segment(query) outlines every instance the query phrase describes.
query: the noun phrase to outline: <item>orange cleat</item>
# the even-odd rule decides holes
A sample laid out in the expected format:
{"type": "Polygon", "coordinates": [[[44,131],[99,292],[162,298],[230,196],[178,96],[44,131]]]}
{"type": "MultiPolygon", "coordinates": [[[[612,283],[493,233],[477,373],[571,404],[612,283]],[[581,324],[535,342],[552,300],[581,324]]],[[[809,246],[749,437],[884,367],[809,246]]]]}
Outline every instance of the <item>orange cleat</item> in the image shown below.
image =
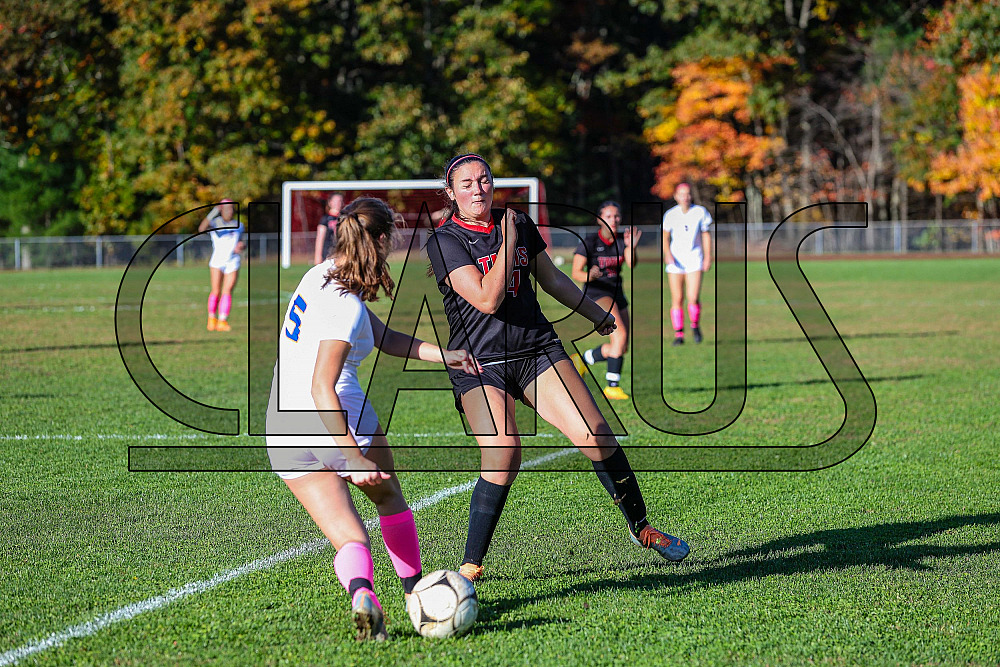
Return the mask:
{"type": "Polygon", "coordinates": [[[231,331],[231,327],[229,323],[225,320],[217,320],[215,330],[221,332],[227,332],[231,331]]]}
{"type": "Polygon", "coordinates": [[[206,327],[208,331],[215,331],[217,327],[218,321],[214,316],[209,315],[207,323],[207,327],[206,327]]]}
{"type": "Polygon", "coordinates": [[[471,582],[474,582],[481,578],[484,570],[483,566],[470,563],[463,563],[459,569],[459,574],[467,579],[471,582]]]}
{"type": "Polygon", "coordinates": [[[681,561],[689,554],[690,549],[686,542],[678,538],[665,534],[651,526],[647,525],[640,532],[638,537],[629,531],[630,537],[637,545],[652,549],[665,559],[675,562],[681,561]]]}

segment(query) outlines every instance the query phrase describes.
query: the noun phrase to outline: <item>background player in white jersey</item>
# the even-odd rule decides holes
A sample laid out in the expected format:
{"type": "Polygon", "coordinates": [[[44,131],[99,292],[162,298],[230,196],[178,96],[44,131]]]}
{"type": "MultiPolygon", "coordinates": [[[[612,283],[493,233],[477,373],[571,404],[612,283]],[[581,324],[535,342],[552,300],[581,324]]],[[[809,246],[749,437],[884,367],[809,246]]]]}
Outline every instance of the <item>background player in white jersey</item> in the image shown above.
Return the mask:
{"type": "Polygon", "coordinates": [[[267,412],[267,446],[272,465],[338,552],[334,560],[335,575],[350,595],[359,639],[386,639],[384,617],[373,587],[373,568],[369,537],[353,503],[348,483],[356,484],[378,507],[382,536],[405,593],[409,593],[422,575],[415,523],[396,479],[391,452],[370,404],[364,409],[366,398],[357,378],[358,364],[376,347],[390,355],[446,363],[449,368],[475,374],[479,368],[465,350],[448,351],[389,329],[363,304],[377,299],[380,288],[391,297],[394,286],[386,258],[392,244],[395,214],[383,200],[361,197],[342,210],[337,228],[337,245],[332,257],[306,272],[290,301],[279,337],[279,354],[267,412]]]}
{"type": "Polygon", "coordinates": [[[480,155],[466,154],[452,158],[445,170],[446,193],[452,204],[452,214],[428,237],[427,252],[442,296],[450,330],[449,349],[468,349],[484,367],[478,376],[449,370],[458,409],[466,414],[481,449],[481,474],[472,493],[466,548],[460,574],[473,581],[482,576],[484,558],[521,463],[521,441],[515,418],[515,400],[521,400],[567,437],[591,461],[597,477],[625,517],[631,540],[671,561],[680,561],[690,552],[686,542],[655,529],[647,519],[645,502],[630,463],[539,305],[531,279],[555,299],[590,320],[599,334],[607,335],[615,329],[615,317],[583,294],[570,277],[554,266],[534,222],[523,212],[493,208],[493,173],[480,155]]]}
{"type": "Polygon", "coordinates": [[[687,297],[687,309],[695,342],[700,343],[703,339],[700,327],[700,292],[703,272],[709,271],[711,266],[711,238],[710,227],[713,219],[704,207],[692,204],[691,189],[687,183],[681,183],[675,188],[674,199],[678,203],[663,215],[663,251],[671,294],[671,322],[676,334],[672,345],[682,345],[684,340],[683,298],[687,297]]]}
{"type": "Polygon", "coordinates": [[[212,331],[230,331],[228,320],[232,302],[232,293],[237,281],[241,262],[240,255],[243,249],[242,236],[244,229],[242,223],[234,219],[234,207],[231,200],[223,199],[220,206],[212,210],[199,226],[198,232],[210,231],[213,250],[209,263],[210,273],[210,294],[208,298],[208,315],[207,330],[212,331]],[[224,229],[227,227],[235,227],[235,229],[224,229]]]}
{"type": "Polygon", "coordinates": [[[585,373],[584,363],[591,365],[603,361],[607,362],[606,380],[608,384],[603,393],[609,399],[624,400],[630,398],[620,386],[624,355],[628,348],[630,322],[628,303],[623,291],[622,266],[631,268],[638,260],[635,247],[641,237],[642,231],[629,227],[620,235],[618,229],[622,218],[620,205],[613,201],[604,201],[598,210],[600,218],[596,231],[587,235],[576,248],[573,260],[572,275],[574,279],[584,283],[584,294],[594,300],[602,308],[613,313],[617,327],[610,335],[608,341],[585,352],[582,358],[577,353],[570,356],[581,376],[585,373]]]}

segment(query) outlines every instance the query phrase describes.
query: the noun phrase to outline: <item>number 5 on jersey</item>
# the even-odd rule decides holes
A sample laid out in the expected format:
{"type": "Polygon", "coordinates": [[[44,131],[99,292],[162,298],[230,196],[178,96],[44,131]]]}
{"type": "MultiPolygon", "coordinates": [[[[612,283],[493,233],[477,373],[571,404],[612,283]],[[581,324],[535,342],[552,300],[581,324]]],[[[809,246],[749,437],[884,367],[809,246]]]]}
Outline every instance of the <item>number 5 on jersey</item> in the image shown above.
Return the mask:
{"type": "Polygon", "coordinates": [[[296,295],[288,316],[290,320],[294,323],[294,329],[290,330],[286,327],[285,331],[285,335],[296,343],[299,337],[301,323],[300,314],[303,314],[307,307],[306,303],[300,295],[296,295]],[[299,313],[296,313],[297,308],[299,313]]]}

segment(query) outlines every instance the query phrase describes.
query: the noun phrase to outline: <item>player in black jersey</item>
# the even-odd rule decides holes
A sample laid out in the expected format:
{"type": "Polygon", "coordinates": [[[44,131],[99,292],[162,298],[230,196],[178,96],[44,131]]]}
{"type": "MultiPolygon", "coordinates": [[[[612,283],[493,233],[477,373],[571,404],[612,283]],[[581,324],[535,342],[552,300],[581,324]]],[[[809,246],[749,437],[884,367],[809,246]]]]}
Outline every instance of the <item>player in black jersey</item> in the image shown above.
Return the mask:
{"type": "Polygon", "coordinates": [[[592,321],[603,336],[615,330],[614,316],[584,296],[570,278],[554,266],[533,221],[526,214],[512,210],[492,209],[493,175],[484,158],[468,153],[454,158],[447,165],[444,182],[453,212],[428,238],[427,250],[445,306],[451,332],[448,349],[468,348],[484,367],[479,376],[450,371],[458,409],[466,414],[481,449],[481,475],[472,494],[466,551],[460,573],[472,581],[481,577],[483,560],[521,462],[521,444],[514,417],[516,400],[520,399],[569,438],[590,459],[600,481],[625,516],[632,540],[671,561],[680,561],[690,552],[686,542],[656,530],[647,521],[645,504],[629,462],[548,321],[541,312],[530,278],[558,301],[592,321]]]}
{"type": "Polygon", "coordinates": [[[629,397],[619,385],[620,381],[624,355],[627,350],[630,324],[627,299],[624,294],[621,273],[623,265],[632,268],[637,261],[635,246],[641,236],[641,231],[629,228],[622,234],[617,233],[621,219],[621,207],[614,201],[606,201],[599,206],[600,219],[597,231],[587,235],[578,246],[575,252],[572,271],[573,278],[584,284],[584,294],[614,315],[617,328],[610,334],[609,341],[585,352],[582,359],[576,353],[571,357],[581,377],[585,372],[584,362],[588,365],[607,360],[605,396],[610,399],[628,399],[629,397]]]}

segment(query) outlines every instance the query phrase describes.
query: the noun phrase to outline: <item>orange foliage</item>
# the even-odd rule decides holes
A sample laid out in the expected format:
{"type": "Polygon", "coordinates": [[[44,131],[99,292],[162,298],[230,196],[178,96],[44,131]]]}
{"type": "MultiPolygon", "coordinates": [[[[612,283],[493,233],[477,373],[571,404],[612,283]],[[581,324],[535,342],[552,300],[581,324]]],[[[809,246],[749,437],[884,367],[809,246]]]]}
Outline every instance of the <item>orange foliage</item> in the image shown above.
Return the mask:
{"type": "Polygon", "coordinates": [[[740,58],[717,59],[708,59],[680,64],[672,72],[677,93],[676,100],[656,110],[662,121],[647,130],[646,137],[652,147],[653,154],[660,159],[653,194],[665,198],[671,196],[676,184],[686,180],[704,181],[719,188],[721,195],[728,196],[743,188],[746,173],[765,170],[775,153],[783,148],[783,140],[763,123],[754,123],[750,100],[754,87],[762,82],[764,73],[775,65],[778,61],[750,62],[740,58]]]}
{"type": "Polygon", "coordinates": [[[962,127],[963,143],[955,151],[942,154],[933,159],[929,179],[931,190],[937,194],[952,195],[975,190],[978,201],[983,202],[1000,195],[1000,124],[1000,58],[972,68],[959,79],[960,101],[959,119],[962,127]]]}

